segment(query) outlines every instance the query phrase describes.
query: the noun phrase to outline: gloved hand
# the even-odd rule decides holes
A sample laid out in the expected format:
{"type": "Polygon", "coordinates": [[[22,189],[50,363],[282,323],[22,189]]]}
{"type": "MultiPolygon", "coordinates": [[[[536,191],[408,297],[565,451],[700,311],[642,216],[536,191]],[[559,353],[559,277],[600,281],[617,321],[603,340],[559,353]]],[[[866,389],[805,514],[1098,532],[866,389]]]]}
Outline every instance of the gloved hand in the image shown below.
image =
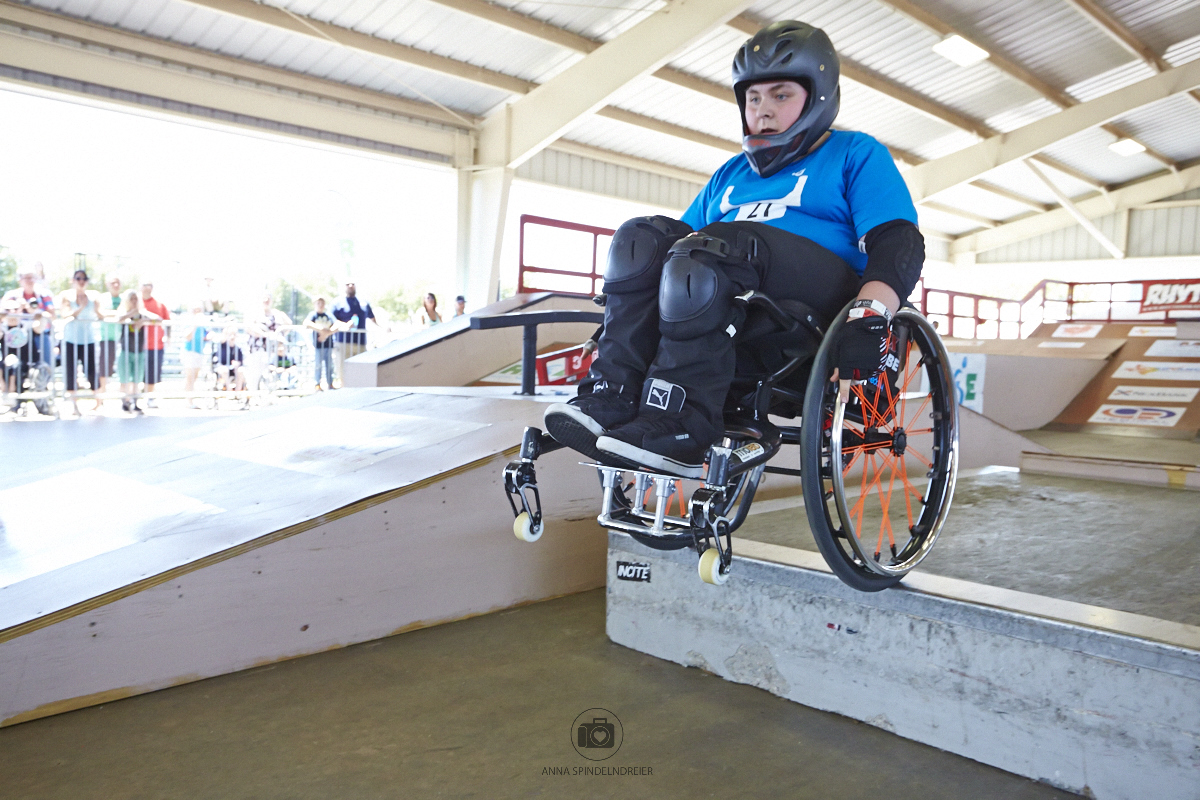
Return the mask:
{"type": "MultiPolygon", "coordinates": [[[[836,363],[840,380],[868,380],[883,368],[889,325],[888,320],[880,315],[873,314],[849,318],[842,328],[837,342],[836,363]]],[[[863,311],[861,309],[854,309],[851,313],[863,311]]]]}

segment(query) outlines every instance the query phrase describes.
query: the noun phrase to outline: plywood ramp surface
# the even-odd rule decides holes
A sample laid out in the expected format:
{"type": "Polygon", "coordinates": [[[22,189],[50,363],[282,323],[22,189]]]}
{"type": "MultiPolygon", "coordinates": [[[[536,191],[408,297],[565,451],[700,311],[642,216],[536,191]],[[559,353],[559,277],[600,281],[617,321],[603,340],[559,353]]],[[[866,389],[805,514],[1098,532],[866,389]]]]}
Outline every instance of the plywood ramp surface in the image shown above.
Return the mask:
{"type": "MultiPolygon", "coordinates": [[[[233,418],[198,424],[193,432],[143,439],[89,454],[28,475],[26,482],[0,490],[0,642],[41,619],[130,587],[153,583],[158,577],[224,553],[233,554],[273,534],[295,534],[367,498],[411,492],[428,482],[475,467],[518,444],[522,427],[539,422],[543,406],[529,401],[411,394],[396,390],[342,390],[233,418]]],[[[501,491],[485,501],[508,514],[501,491]]]]}

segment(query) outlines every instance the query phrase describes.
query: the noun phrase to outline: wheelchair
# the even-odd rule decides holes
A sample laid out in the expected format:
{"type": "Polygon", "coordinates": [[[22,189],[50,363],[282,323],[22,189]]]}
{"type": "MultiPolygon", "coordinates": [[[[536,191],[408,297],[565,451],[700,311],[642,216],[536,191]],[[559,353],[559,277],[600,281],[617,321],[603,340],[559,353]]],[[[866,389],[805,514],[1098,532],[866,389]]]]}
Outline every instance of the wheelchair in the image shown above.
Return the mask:
{"type": "MultiPolygon", "coordinates": [[[[745,305],[747,316],[738,350],[738,371],[725,406],[725,435],[707,451],[705,477],[697,482],[666,473],[584,463],[597,471],[602,489],[600,526],[627,533],[646,546],[662,550],[691,548],[697,553],[700,578],[708,584],[724,585],[732,568],[732,535],[744,522],[765,473],[799,477],[808,524],[821,555],[837,577],[856,590],[872,593],[894,586],[928,555],[944,525],[954,493],[958,462],[958,415],[949,358],[936,329],[911,306],[902,307],[891,323],[885,369],[866,382],[853,382],[845,399],[831,378],[835,367],[833,347],[847,309],[824,331],[809,308],[796,301],[775,301],[759,292],[748,292],[735,300],[745,305]],[[799,458],[787,466],[781,453],[797,447],[799,458]],[[770,418],[799,419],[799,425],[777,424],[770,418]]],[[[518,459],[504,468],[504,489],[515,517],[513,529],[517,538],[531,542],[541,537],[544,525],[534,465],[539,456],[563,447],[536,427],[525,428],[518,459]]]]}

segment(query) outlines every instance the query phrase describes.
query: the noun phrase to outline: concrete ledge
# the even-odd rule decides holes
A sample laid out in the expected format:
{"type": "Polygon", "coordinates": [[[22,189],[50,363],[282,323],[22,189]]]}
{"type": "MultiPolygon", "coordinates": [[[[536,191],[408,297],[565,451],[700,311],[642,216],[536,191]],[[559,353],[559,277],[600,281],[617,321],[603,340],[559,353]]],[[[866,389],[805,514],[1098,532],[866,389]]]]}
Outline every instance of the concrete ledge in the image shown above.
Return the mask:
{"type": "Polygon", "coordinates": [[[1162,800],[1200,797],[1200,628],[927,575],[910,575],[904,588],[868,595],[849,589],[828,572],[818,554],[736,539],[734,574],[723,588],[700,583],[690,551],[660,552],[642,546],[623,534],[609,534],[607,635],[618,644],[761,688],[803,704],[855,718],[903,736],[1059,787],[1107,800],[1153,797],[1162,800]],[[651,581],[637,582],[616,579],[616,561],[649,563],[651,581]]]}
{"type": "Polygon", "coordinates": [[[1157,463],[1090,457],[1040,453],[1022,452],[1019,466],[1023,472],[1175,488],[1196,490],[1200,491],[1200,469],[1196,465],[1157,463]]]}

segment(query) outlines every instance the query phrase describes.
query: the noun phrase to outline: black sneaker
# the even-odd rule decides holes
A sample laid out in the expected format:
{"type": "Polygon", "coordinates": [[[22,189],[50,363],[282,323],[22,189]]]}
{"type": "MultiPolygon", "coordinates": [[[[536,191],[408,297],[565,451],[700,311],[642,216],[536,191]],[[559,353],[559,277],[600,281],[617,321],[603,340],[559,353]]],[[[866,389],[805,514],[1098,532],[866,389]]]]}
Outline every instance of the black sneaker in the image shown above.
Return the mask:
{"type": "Polygon", "coordinates": [[[702,478],[704,474],[704,458],[708,448],[707,443],[701,444],[686,430],[678,416],[665,414],[644,414],[632,422],[614,430],[597,440],[597,448],[606,462],[631,468],[643,468],[687,478],[702,478]]]}
{"type": "Polygon", "coordinates": [[[544,424],[548,433],[558,442],[594,460],[600,460],[601,456],[596,447],[597,439],[612,429],[633,421],[637,416],[637,400],[613,391],[601,391],[577,396],[566,403],[557,403],[548,407],[544,415],[544,424]]]}

